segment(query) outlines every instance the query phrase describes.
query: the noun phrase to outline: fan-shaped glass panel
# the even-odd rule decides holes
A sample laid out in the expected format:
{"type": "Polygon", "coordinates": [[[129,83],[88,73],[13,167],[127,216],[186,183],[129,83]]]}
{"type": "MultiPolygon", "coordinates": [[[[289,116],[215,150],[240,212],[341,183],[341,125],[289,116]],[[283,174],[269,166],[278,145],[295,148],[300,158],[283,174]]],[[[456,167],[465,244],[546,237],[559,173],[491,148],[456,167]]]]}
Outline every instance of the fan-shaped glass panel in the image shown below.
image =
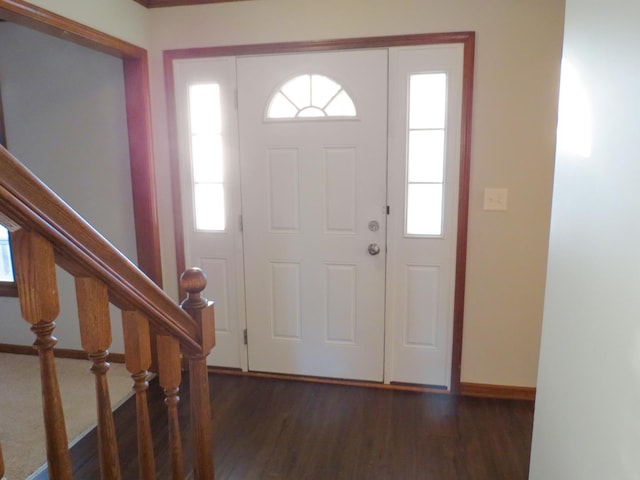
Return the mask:
{"type": "Polygon", "coordinates": [[[327,106],[325,109],[324,109],[328,116],[356,116],[356,109],[354,104],[352,100],[348,94],[342,89],[333,99],[327,106]]]}
{"type": "Polygon", "coordinates": [[[324,108],[341,89],[341,86],[327,77],[320,75],[312,75],[312,105],[324,108]]]}
{"type": "Polygon", "coordinates": [[[298,116],[301,117],[322,117],[326,116],[325,112],[322,110],[316,107],[306,107],[298,112],[298,116]]]}
{"type": "Polygon", "coordinates": [[[278,92],[273,98],[270,104],[267,116],[270,118],[292,118],[296,116],[298,112],[298,108],[282,93],[278,92]]]}
{"type": "Polygon", "coordinates": [[[306,107],[311,105],[311,75],[303,75],[293,79],[288,82],[281,88],[281,92],[299,109],[306,107]]]}
{"type": "Polygon", "coordinates": [[[273,96],[267,110],[267,119],[276,119],[311,118],[330,117],[351,117],[356,116],[356,110],[354,102],[342,86],[326,76],[314,74],[305,74],[294,78],[285,83],[273,96]]]}

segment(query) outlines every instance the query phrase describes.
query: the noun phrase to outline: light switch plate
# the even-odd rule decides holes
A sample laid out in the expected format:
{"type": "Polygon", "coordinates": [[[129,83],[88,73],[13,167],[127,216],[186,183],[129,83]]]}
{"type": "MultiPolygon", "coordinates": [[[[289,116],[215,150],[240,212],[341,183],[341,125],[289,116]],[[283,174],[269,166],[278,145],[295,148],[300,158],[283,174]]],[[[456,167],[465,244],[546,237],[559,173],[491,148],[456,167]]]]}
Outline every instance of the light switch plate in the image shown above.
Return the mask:
{"type": "Polygon", "coordinates": [[[484,210],[493,211],[503,211],[507,210],[507,203],[508,189],[504,188],[485,188],[484,193],[484,210]]]}

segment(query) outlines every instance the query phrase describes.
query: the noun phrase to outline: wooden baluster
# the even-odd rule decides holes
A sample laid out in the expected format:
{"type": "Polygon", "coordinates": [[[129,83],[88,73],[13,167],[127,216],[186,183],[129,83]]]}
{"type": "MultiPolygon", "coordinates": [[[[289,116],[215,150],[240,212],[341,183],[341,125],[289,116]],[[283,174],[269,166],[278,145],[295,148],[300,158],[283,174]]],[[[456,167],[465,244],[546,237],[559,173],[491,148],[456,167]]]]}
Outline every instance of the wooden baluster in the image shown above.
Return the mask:
{"type": "Polygon", "coordinates": [[[134,381],[134,389],[136,396],[137,440],[138,448],[139,476],[140,480],[150,480],[155,479],[155,465],[153,443],[148,408],[147,395],[148,383],[147,378],[149,374],[148,370],[151,364],[151,351],[149,325],[147,318],[138,311],[122,311],[122,319],[125,350],[125,364],[134,381]]]}
{"type": "Polygon", "coordinates": [[[93,363],[91,370],[95,376],[97,407],[98,444],[101,475],[101,479],[116,480],[121,479],[116,435],[111,406],[107,375],[110,365],[106,360],[112,339],[109,312],[109,302],[107,286],[98,279],[91,277],[79,277],[75,279],[77,302],[80,324],[81,343],[84,350],[88,352],[89,356],[93,363]]]}
{"type": "Polygon", "coordinates": [[[54,254],[52,245],[41,236],[33,232],[22,230],[12,232],[11,240],[14,268],[22,315],[25,320],[32,325],[31,329],[37,337],[34,346],[39,353],[44,420],[47,448],[48,475],[51,480],[66,480],[72,477],[65,422],[56,371],[53,350],[57,340],[52,334],[55,327],[54,320],[59,312],[59,304],[56,279],[54,254]]]}
{"type": "Polygon", "coordinates": [[[211,418],[211,408],[206,357],[215,345],[215,330],[214,307],[213,302],[207,300],[201,293],[206,286],[207,280],[203,271],[197,268],[192,268],[183,273],[180,280],[181,286],[189,295],[181,304],[182,308],[193,317],[198,326],[202,350],[198,355],[188,354],[190,380],[191,424],[193,438],[194,460],[194,479],[199,480],[214,480],[212,427],[211,418]]]}
{"type": "Polygon", "coordinates": [[[180,398],[178,395],[181,381],[181,370],[180,347],[179,342],[175,338],[164,335],[156,335],[156,342],[158,355],[159,379],[160,386],[164,389],[165,395],[165,403],[167,407],[169,432],[169,442],[171,462],[171,478],[174,480],[184,480],[184,470],[183,453],[178,414],[178,406],[180,398]]]}

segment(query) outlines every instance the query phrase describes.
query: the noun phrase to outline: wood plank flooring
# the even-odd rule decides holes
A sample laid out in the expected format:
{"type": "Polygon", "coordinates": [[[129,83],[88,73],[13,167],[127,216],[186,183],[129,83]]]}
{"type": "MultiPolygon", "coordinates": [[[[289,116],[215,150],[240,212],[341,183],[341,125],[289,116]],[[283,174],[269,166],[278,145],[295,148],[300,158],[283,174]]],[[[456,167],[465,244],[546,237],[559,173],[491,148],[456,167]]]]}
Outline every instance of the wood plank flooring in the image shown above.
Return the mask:
{"type": "MultiPolygon", "coordinates": [[[[210,377],[214,415],[216,480],[411,480],[415,479],[446,480],[521,480],[527,479],[533,418],[533,402],[449,396],[445,394],[417,393],[217,374],[210,377]]],[[[123,479],[137,479],[134,405],[130,400],[115,412],[123,479]]],[[[168,478],[165,414],[159,387],[150,387],[150,403],[160,478],[168,478]]],[[[71,450],[76,479],[98,479],[95,434],[89,434],[71,450]]],[[[188,400],[184,393],[180,413],[186,452],[190,448],[188,400]]],[[[45,471],[38,479],[47,478],[45,471]]]]}

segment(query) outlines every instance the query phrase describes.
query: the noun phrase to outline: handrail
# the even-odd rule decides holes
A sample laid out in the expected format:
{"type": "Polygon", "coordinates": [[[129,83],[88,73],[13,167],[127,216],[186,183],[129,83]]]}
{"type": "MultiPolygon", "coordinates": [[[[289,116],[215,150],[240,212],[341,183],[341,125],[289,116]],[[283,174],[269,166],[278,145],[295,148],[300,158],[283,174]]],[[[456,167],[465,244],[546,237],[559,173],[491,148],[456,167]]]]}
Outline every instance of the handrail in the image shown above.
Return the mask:
{"type": "Polygon", "coordinates": [[[83,275],[96,277],[109,286],[109,298],[112,303],[123,310],[138,310],[146,315],[156,330],[175,337],[185,353],[198,354],[203,352],[201,333],[196,322],[165,293],[67,204],[25,167],[7,150],[0,145],[0,219],[12,232],[21,228],[36,232],[53,244],[57,263],[66,270],[76,276],[83,275]]]}

